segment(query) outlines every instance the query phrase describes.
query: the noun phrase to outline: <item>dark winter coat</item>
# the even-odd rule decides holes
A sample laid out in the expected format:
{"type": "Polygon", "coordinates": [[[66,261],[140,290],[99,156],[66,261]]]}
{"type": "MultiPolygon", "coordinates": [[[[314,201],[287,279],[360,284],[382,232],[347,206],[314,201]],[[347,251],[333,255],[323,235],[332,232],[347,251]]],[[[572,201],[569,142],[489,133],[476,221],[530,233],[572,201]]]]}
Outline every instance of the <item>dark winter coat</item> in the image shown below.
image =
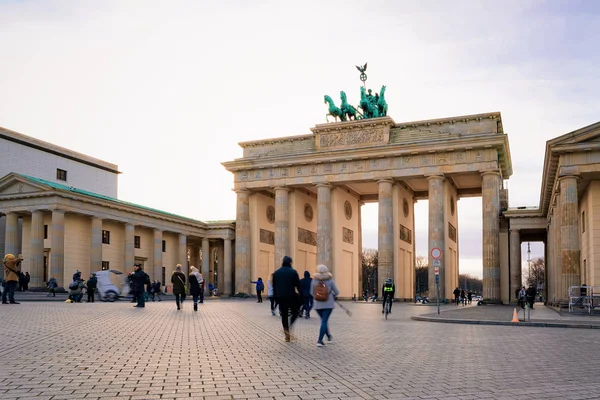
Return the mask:
{"type": "Polygon", "coordinates": [[[94,276],[92,276],[89,280],[88,278],[87,284],[88,290],[92,290],[96,289],[97,285],[97,278],[94,276]]]}
{"type": "Polygon", "coordinates": [[[190,295],[194,296],[198,296],[203,292],[204,288],[204,280],[200,283],[196,274],[192,273],[189,276],[190,295]]]}
{"type": "Polygon", "coordinates": [[[300,290],[301,296],[305,298],[308,297],[312,296],[311,291],[311,287],[312,279],[309,272],[305,270],[304,274],[304,278],[300,279],[300,290]]]}
{"type": "Polygon", "coordinates": [[[173,289],[173,294],[185,295],[185,288],[186,276],[181,272],[176,272],[178,271],[174,272],[171,278],[171,281],[173,289]]]}
{"type": "Polygon", "coordinates": [[[300,280],[297,271],[291,267],[291,264],[284,264],[282,267],[275,271],[273,275],[274,298],[279,299],[290,300],[299,298],[300,294],[300,280]]]}
{"type": "Polygon", "coordinates": [[[144,284],[146,283],[147,279],[146,277],[147,275],[142,269],[138,268],[130,277],[132,284],[132,288],[133,292],[138,293],[143,293],[144,291],[144,284]]]}

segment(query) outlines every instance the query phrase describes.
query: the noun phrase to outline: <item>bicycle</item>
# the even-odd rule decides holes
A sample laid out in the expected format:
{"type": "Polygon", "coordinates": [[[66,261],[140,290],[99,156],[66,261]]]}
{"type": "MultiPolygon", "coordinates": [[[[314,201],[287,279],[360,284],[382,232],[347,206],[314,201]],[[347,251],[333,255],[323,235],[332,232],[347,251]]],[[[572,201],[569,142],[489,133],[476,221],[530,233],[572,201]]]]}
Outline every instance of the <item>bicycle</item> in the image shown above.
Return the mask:
{"type": "Polygon", "coordinates": [[[389,312],[390,314],[391,302],[391,297],[389,296],[387,296],[385,300],[384,310],[384,314],[386,321],[388,317],[389,312]]]}

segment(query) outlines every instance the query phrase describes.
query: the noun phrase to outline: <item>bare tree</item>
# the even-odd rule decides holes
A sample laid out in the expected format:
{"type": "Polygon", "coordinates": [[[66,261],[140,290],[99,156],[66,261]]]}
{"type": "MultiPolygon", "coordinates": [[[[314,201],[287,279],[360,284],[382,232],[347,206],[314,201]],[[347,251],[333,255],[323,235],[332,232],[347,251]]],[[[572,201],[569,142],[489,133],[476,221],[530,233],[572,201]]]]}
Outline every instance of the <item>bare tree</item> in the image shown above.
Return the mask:
{"type": "Polygon", "coordinates": [[[544,278],[545,274],[545,260],[542,258],[535,258],[530,261],[530,268],[527,268],[524,273],[525,281],[527,287],[532,286],[539,290],[540,288],[544,287],[545,282],[544,278]]]}
{"type": "Polygon", "coordinates": [[[482,294],[483,290],[483,280],[473,276],[465,274],[459,274],[459,287],[463,288],[468,291],[471,291],[472,293],[477,295],[482,294]]]}
{"type": "Polygon", "coordinates": [[[423,256],[417,256],[415,260],[416,282],[416,291],[417,295],[423,296],[428,294],[428,258],[423,256]]]}
{"type": "Polygon", "coordinates": [[[364,248],[362,252],[362,272],[363,292],[367,291],[367,296],[377,291],[377,287],[378,283],[377,281],[378,267],[378,250],[374,249],[368,249],[364,248]]]}

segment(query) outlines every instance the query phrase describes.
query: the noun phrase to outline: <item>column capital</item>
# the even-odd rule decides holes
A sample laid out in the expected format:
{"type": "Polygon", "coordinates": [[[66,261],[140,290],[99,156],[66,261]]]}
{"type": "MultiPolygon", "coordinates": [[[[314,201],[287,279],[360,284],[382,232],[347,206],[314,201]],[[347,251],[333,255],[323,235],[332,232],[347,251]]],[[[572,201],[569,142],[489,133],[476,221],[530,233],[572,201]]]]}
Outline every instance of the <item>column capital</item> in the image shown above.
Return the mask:
{"type": "Polygon", "coordinates": [[[510,228],[509,231],[511,233],[519,233],[521,229],[522,228],[510,228]]]}
{"type": "Polygon", "coordinates": [[[319,187],[323,187],[332,188],[333,186],[333,185],[327,182],[322,182],[324,183],[318,183],[314,185],[318,188],[319,187]]]}
{"type": "Polygon", "coordinates": [[[498,170],[483,170],[485,171],[480,171],[480,173],[482,177],[488,175],[495,175],[500,177],[501,175],[500,171],[498,170]]]}
{"type": "Polygon", "coordinates": [[[284,191],[288,192],[292,189],[291,188],[283,186],[277,186],[272,188],[276,191],[284,191]]]}
{"type": "Polygon", "coordinates": [[[250,192],[250,190],[246,189],[233,189],[233,191],[237,194],[249,194],[250,192]]]}
{"type": "Polygon", "coordinates": [[[391,178],[384,178],[382,179],[376,179],[376,181],[378,184],[383,183],[389,183],[394,184],[394,180],[391,178]]]}
{"type": "MultiPolygon", "coordinates": [[[[581,180],[582,179],[581,175],[575,174],[571,174],[567,175],[562,175],[558,177],[557,181],[560,182],[563,180],[574,179],[577,181],[581,180]]],[[[556,191],[559,192],[560,188],[556,191]]]]}
{"type": "Polygon", "coordinates": [[[424,176],[428,179],[426,180],[439,179],[443,180],[445,179],[445,175],[442,173],[437,173],[433,174],[427,174],[424,176]]]}

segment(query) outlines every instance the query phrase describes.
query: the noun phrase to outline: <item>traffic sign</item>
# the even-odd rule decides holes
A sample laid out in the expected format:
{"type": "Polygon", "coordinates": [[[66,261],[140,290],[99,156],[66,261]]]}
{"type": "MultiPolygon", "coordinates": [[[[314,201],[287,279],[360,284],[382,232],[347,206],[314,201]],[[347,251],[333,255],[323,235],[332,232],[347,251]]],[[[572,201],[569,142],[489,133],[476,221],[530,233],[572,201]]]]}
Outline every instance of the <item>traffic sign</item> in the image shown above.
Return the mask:
{"type": "Polygon", "coordinates": [[[439,267],[435,266],[437,267],[434,267],[434,273],[436,276],[439,275],[439,267]]]}
{"type": "Polygon", "coordinates": [[[436,247],[435,247],[433,248],[432,248],[430,253],[433,259],[438,260],[442,257],[442,251],[440,248],[436,247]]]}
{"type": "Polygon", "coordinates": [[[435,276],[435,283],[438,284],[439,284],[439,276],[437,273],[435,276]]]}
{"type": "Polygon", "coordinates": [[[433,260],[433,266],[436,267],[440,267],[441,265],[441,261],[436,259],[437,260],[433,260]]]}

